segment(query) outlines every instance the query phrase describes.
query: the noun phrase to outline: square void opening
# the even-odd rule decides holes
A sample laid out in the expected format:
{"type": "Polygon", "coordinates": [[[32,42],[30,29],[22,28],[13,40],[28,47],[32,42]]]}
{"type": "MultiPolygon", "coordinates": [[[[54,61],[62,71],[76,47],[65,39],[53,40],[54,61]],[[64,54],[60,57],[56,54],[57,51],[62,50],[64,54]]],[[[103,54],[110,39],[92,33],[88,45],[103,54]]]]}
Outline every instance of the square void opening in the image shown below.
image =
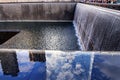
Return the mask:
{"type": "Polygon", "coordinates": [[[9,40],[9,39],[13,37],[21,31],[13,30],[0,30],[0,45],[4,43],[9,40]]]}

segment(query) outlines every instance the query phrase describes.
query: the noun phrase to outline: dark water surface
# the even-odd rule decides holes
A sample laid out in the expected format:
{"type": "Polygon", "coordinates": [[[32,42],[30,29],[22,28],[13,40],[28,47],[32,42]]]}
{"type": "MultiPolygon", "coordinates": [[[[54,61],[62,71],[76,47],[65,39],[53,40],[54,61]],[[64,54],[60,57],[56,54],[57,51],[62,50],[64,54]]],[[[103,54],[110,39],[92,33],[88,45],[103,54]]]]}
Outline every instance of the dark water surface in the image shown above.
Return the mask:
{"type": "MultiPolygon", "coordinates": [[[[21,31],[16,35],[14,36],[10,39],[1,45],[0,44],[0,48],[8,48],[25,49],[34,49],[51,50],[79,50],[79,47],[77,43],[77,37],[75,35],[75,31],[72,23],[70,22],[56,22],[52,23],[48,22],[20,22],[22,23],[18,22],[12,22],[14,23],[10,22],[5,22],[7,23],[0,23],[0,30],[6,30],[17,31],[21,31]]],[[[7,37],[6,35],[5,37],[7,37]]]]}
{"type": "Polygon", "coordinates": [[[83,52],[79,51],[71,52],[53,51],[31,51],[21,50],[17,50],[15,51],[8,51],[10,52],[4,51],[0,51],[0,62],[1,60],[0,67],[0,80],[119,80],[120,78],[120,55],[119,55],[120,53],[112,52],[113,53],[107,52],[102,53],[100,52],[83,52]]]}

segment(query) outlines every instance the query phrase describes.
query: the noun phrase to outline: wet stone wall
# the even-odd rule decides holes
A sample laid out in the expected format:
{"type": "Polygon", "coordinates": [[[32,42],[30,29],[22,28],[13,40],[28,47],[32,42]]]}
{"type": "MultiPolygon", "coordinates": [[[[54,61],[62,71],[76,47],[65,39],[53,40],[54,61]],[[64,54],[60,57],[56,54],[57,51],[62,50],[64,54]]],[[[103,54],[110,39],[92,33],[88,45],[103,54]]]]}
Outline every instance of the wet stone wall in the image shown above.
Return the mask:
{"type": "Polygon", "coordinates": [[[0,20],[72,20],[74,15],[75,3],[7,3],[3,4],[0,4],[0,20]]]}
{"type": "Polygon", "coordinates": [[[74,24],[76,29],[77,36],[78,36],[80,41],[81,41],[83,51],[84,50],[95,50],[112,51],[119,51],[120,49],[120,18],[119,14],[120,16],[120,11],[104,8],[98,7],[93,6],[79,3],[76,8],[74,20],[74,24]]]}

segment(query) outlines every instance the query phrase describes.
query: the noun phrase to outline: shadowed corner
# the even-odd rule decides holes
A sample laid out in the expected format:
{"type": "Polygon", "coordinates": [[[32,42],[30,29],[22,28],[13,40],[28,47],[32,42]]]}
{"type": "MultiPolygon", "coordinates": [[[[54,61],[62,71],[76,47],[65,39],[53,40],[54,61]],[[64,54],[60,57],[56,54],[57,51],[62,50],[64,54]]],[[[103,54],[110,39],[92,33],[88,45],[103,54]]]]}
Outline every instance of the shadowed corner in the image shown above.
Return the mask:
{"type": "Polygon", "coordinates": [[[9,40],[9,39],[13,37],[21,31],[17,30],[0,30],[0,45],[4,43],[9,40]]]}

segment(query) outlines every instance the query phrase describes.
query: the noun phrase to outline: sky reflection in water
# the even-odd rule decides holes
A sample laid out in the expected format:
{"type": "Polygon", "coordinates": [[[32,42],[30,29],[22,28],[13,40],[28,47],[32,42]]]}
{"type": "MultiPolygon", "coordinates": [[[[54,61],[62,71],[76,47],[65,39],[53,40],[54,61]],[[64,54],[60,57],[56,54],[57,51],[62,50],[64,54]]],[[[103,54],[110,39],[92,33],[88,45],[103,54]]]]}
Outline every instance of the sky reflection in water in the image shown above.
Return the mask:
{"type": "Polygon", "coordinates": [[[119,58],[120,56],[116,53],[110,54],[108,53],[110,52],[101,54],[94,52],[83,52],[79,51],[73,52],[52,51],[43,51],[42,53],[38,51],[33,51],[20,50],[16,50],[18,51],[8,52],[0,52],[0,58],[1,62],[0,67],[0,80],[119,80],[120,69],[120,65],[119,58]]]}

